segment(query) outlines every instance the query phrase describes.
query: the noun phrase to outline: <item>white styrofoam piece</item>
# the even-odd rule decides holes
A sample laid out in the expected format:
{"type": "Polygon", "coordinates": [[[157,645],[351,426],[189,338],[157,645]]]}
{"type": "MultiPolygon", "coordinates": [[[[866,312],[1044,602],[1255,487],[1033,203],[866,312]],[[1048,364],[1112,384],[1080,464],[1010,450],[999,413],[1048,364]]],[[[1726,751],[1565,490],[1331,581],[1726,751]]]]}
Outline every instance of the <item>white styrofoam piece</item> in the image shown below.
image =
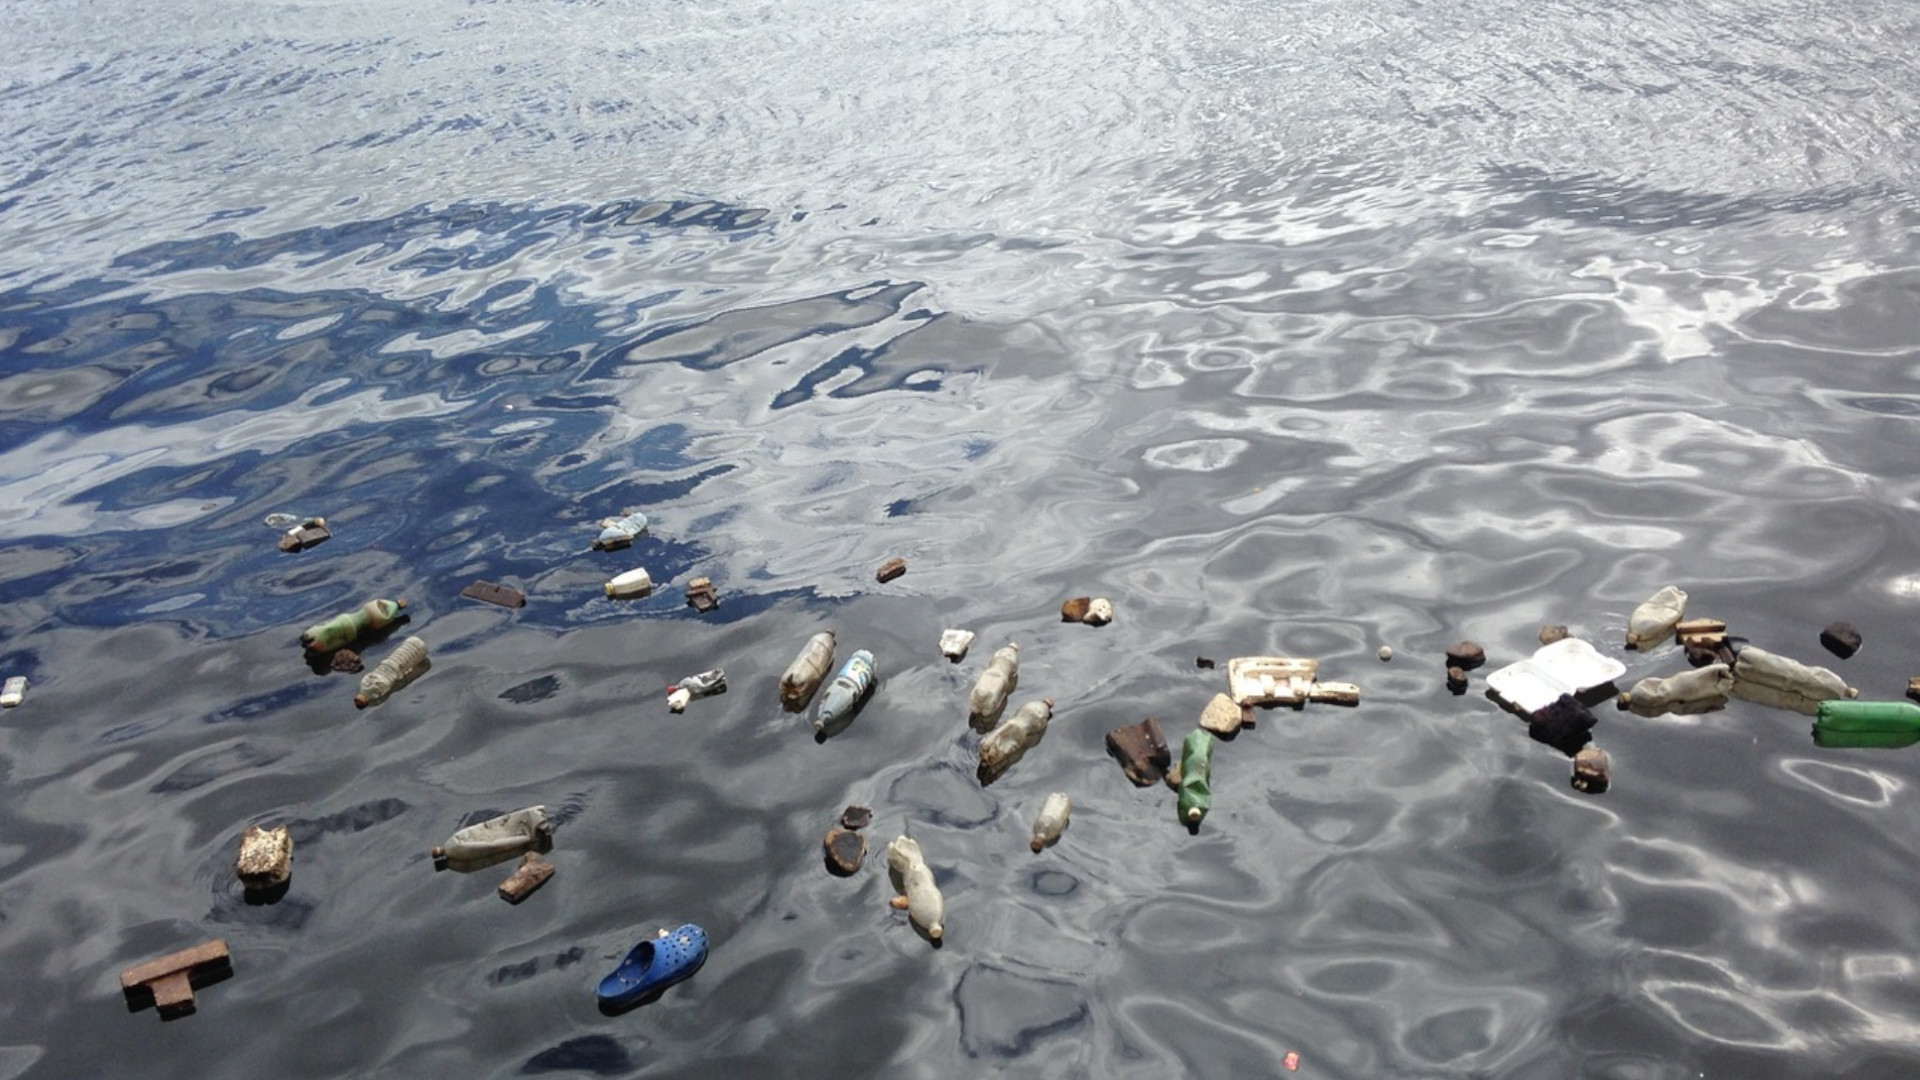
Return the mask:
{"type": "Polygon", "coordinates": [[[1581,639],[1569,637],[1541,647],[1528,658],[1506,666],[1487,676],[1487,685],[1494,694],[1521,712],[1531,713],[1549,705],[1563,695],[1574,694],[1608,683],[1625,673],[1624,663],[1601,654],[1589,643],[1581,639]]]}

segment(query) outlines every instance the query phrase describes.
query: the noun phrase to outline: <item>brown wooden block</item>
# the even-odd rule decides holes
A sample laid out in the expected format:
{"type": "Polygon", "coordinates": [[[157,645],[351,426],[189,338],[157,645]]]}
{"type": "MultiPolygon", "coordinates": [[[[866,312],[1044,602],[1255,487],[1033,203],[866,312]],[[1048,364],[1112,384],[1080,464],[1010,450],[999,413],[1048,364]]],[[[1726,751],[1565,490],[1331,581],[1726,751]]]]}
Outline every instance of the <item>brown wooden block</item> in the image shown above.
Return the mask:
{"type": "Polygon", "coordinates": [[[907,564],[905,560],[895,556],[885,561],[876,571],[876,580],[880,583],[887,583],[901,576],[906,572],[907,564]]]}
{"type": "Polygon", "coordinates": [[[330,538],[331,534],[323,518],[315,518],[290,530],[281,536],[278,542],[279,549],[289,553],[301,551],[314,546],[330,538]]]}
{"type": "Polygon", "coordinates": [[[511,608],[519,608],[525,605],[525,595],[518,589],[478,579],[461,591],[462,597],[511,608]]]}
{"type": "Polygon", "coordinates": [[[688,605],[703,613],[715,609],[718,605],[717,591],[708,577],[698,577],[689,582],[686,592],[688,605]]]}
{"type": "Polygon", "coordinates": [[[524,855],[520,864],[509,878],[499,886],[498,892],[501,898],[511,904],[518,904],[555,874],[555,866],[532,851],[524,855]]]}
{"type": "Polygon", "coordinates": [[[142,1008],[149,999],[164,1020],[192,1013],[195,1009],[194,988],[220,981],[231,974],[230,954],[225,940],[217,939],[125,969],[120,977],[130,1010],[142,1008]]]}

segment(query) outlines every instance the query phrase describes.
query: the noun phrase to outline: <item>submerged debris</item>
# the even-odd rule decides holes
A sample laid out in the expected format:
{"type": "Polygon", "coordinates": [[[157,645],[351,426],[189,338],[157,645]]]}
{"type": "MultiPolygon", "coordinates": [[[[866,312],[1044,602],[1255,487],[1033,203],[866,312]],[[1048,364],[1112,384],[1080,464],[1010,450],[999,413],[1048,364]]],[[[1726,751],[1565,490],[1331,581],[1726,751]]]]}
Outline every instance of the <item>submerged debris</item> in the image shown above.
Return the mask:
{"type": "Polygon", "coordinates": [[[1465,671],[1470,671],[1484,665],[1486,658],[1483,647],[1474,641],[1462,641],[1447,649],[1446,658],[1450,667],[1456,667],[1465,671]]]}
{"type": "Polygon", "coordinates": [[[1138,723],[1114,729],[1105,736],[1106,750],[1118,762],[1130,781],[1139,788],[1158,784],[1165,778],[1172,763],[1171,752],[1158,721],[1151,716],[1138,723]]]}
{"type": "Polygon", "coordinates": [[[1547,706],[1532,713],[1529,717],[1529,734],[1534,740],[1555,748],[1571,758],[1590,740],[1590,734],[1598,719],[1572,695],[1563,695],[1547,706]]]}

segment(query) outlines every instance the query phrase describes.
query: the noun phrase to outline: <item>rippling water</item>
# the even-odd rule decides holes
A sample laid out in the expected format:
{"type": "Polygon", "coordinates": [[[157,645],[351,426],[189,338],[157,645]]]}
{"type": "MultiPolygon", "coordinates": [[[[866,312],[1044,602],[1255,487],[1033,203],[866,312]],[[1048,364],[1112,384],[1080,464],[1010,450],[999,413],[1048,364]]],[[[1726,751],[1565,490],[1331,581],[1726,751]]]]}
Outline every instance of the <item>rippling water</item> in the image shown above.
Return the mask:
{"type": "Polygon", "coordinates": [[[1570,788],[1568,763],[1481,697],[1443,688],[1441,651],[1468,636],[1505,664],[1563,622],[1644,677],[1682,668],[1677,652],[1623,653],[1626,612],[1666,582],[1767,649],[1836,667],[1870,699],[1904,691],[1920,593],[1920,202],[1920,16],[1908,3],[1104,2],[1066,4],[339,2],[12,5],[0,83],[0,674],[30,677],[26,703],[0,717],[0,1076],[161,1075],[1242,1076],[1385,1077],[1909,1077],[1920,1064],[1915,752],[1817,750],[1804,717],[1747,704],[1683,720],[1602,711],[1616,786],[1595,799],[1570,788]],[[1307,655],[1366,693],[1357,710],[1273,711],[1215,755],[1216,810],[1190,837],[1163,789],[1133,789],[1101,749],[1106,730],[1153,714],[1178,738],[1225,679],[1194,656],[1307,655]],[[307,669],[298,630],[373,596],[404,596],[434,668],[383,707],[355,712],[352,678],[307,669]],[[504,872],[432,873],[426,851],[460,824],[535,802],[556,812],[555,880],[518,908],[492,895],[504,872]],[[774,679],[819,627],[877,655],[882,684],[849,731],[824,743],[776,705],[774,679]],[[991,788],[977,783],[964,695],[995,646],[1021,643],[1020,693],[1056,701],[1047,739],[991,788]],[[701,974],[640,1011],[601,1016],[591,988],[641,935],[685,920],[715,942],[701,974]],[[120,969],[212,936],[231,943],[235,972],[179,1023],[125,1010],[120,969]],[[948,939],[936,950],[889,908],[880,847],[903,831],[921,840],[949,902],[948,939]],[[231,870],[239,833],[251,822],[293,827],[293,887],[276,905],[246,904],[231,870]],[[828,875],[818,840],[848,802],[875,807],[867,871],[828,875]],[[274,511],[325,515],[336,538],[287,556],[260,522],[274,511]],[[1025,845],[1032,814],[1057,789],[1077,807],[1064,840],[1037,857],[1025,845]],[[598,519],[637,506],[654,527],[629,553],[588,551],[598,519]],[[670,715],[664,685],[716,665],[733,689],[670,715]],[[1058,622],[1061,600],[1106,594],[1120,615],[1101,630],[1058,622]],[[651,600],[606,601],[600,583],[635,564],[665,583],[651,600]],[[1815,641],[1834,618],[1860,626],[1867,648],[1836,662],[1815,641]],[[459,599],[476,577],[524,588],[517,612],[459,599]],[[681,604],[685,582],[708,575],[723,597],[709,616],[681,604]],[[980,634],[959,666],[934,649],[945,625],[980,634]],[[910,572],[882,587],[873,568],[898,554],[910,572]]]}

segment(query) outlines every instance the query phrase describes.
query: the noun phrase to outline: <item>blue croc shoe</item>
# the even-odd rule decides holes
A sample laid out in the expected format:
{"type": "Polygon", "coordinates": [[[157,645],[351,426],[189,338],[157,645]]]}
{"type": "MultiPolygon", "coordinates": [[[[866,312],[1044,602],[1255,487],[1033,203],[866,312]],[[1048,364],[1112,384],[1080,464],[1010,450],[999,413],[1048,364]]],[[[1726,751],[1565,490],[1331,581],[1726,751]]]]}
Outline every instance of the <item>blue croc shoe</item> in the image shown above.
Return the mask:
{"type": "Polygon", "coordinates": [[[633,948],[619,966],[599,983],[597,992],[600,1003],[605,1007],[620,1008],[639,1003],[644,998],[693,975],[705,962],[709,949],[709,935],[700,927],[689,922],[670,932],[662,931],[660,936],[642,941],[633,948]]]}

